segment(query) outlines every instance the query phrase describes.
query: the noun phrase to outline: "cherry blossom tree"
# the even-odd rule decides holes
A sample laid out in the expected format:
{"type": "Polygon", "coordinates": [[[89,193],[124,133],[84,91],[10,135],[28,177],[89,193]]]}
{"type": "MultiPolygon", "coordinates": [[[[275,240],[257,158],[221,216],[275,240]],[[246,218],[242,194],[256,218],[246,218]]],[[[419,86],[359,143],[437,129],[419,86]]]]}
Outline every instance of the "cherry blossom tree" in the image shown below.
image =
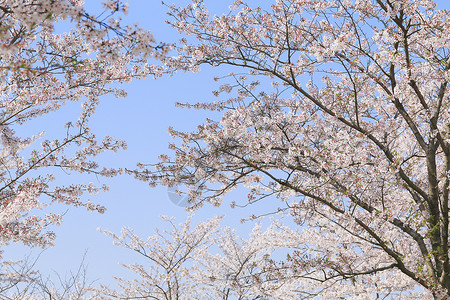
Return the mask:
{"type": "MultiPolygon", "coordinates": [[[[148,264],[124,264],[123,266],[137,274],[139,279],[119,278],[120,289],[116,291],[104,286],[97,290],[97,298],[101,295],[112,298],[129,299],[261,299],[269,295],[278,299],[292,299],[295,295],[288,287],[292,286],[286,282],[279,282],[273,274],[279,268],[273,268],[273,261],[269,260],[272,253],[282,248],[295,248],[299,243],[299,234],[277,222],[272,223],[266,230],[262,230],[261,224],[257,224],[252,231],[248,240],[242,240],[230,227],[220,227],[220,218],[216,217],[192,226],[192,214],[186,221],[176,226],[173,219],[164,217],[171,230],[156,230],[154,235],[144,240],[126,227],[119,236],[108,231],[104,231],[114,239],[114,244],[130,249],[144,257],[148,264]]],[[[290,283],[297,282],[294,278],[290,283]]]]}
{"type": "MultiPolygon", "coordinates": [[[[206,203],[221,206],[229,192],[239,187],[248,188],[247,200],[230,202],[232,207],[252,205],[264,199],[275,216],[293,218],[299,226],[285,238],[296,242],[296,246],[289,245],[286,258],[274,258],[270,278],[286,294],[306,298],[383,298],[387,297],[412,298],[449,298],[450,292],[449,231],[450,126],[448,82],[450,78],[450,16],[448,11],[438,9],[432,0],[377,0],[359,1],[279,0],[257,5],[236,0],[226,14],[210,16],[205,1],[195,0],[185,7],[170,6],[170,24],[186,37],[179,42],[178,55],[165,60],[165,64],[174,70],[199,71],[204,64],[234,72],[219,78],[224,83],[214,93],[219,99],[213,102],[179,105],[183,107],[221,112],[220,120],[208,119],[193,132],[169,131],[181,141],[170,146],[174,154],[161,156],[161,162],[155,165],[144,165],[132,172],[137,178],[149,181],[151,185],[187,186],[191,209],[197,209],[206,203]]],[[[255,260],[255,268],[263,269],[266,260],[255,260]]]]}
{"type": "Polygon", "coordinates": [[[91,14],[84,9],[82,0],[0,0],[0,88],[1,92],[0,127],[0,246],[17,241],[29,246],[45,246],[52,243],[54,234],[47,229],[49,225],[61,223],[61,215],[52,212],[48,206],[54,203],[63,203],[103,212],[105,207],[81,199],[86,192],[92,194],[106,187],[74,182],[65,185],[60,179],[64,174],[77,172],[109,177],[117,175],[121,170],[100,167],[95,158],[98,154],[108,151],[116,151],[126,147],[125,142],[111,137],[97,138],[88,126],[101,97],[107,94],[123,97],[126,93],[117,87],[117,83],[127,82],[134,78],[142,78],[149,75],[159,76],[162,68],[149,65],[148,60],[152,57],[159,58],[166,53],[167,46],[156,43],[150,32],[136,26],[123,26],[120,17],[128,12],[128,5],[116,0],[108,0],[103,3],[104,12],[98,15],[91,14]],[[49,118],[49,114],[59,110],[69,102],[81,102],[81,114],[61,125],[60,136],[46,140],[44,127],[28,135],[25,127],[36,119],[49,118]]]}
{"type": "Polygon", "coordinates": [[[122,265],[136,274],[138,278],[117,278],[120,287],[116,290],[106,286],[90,290],[94,299],[218,299],[309,299],[318,296],[322,299],[333,299],[337,297],[353,297],[358,296],[362,299],[387,297],[403,299],[423,299],[423,292],[411,289],[405,289],[394,284],[405,284],[382,276],[378,278],[376,291],[372,288],[368,294],[366,282],[355,281],[350,285],[341,284],[340,279],[331,279],[322,285],[316,284],[314,293],[308,285],[308,280],[313,273],[317,263],[326,264],[319,256],[312,265],[312,252],[305,246],[301,232],[284,225],[275,219],[265,230],[261,223],[257,223],[249,235],[248,239],[241,239],[234,230],[228,227],[220,227],[220,218],[216,217],[192,226],[192,214],[185,222],[176,225],[173,219],[165,218],[171,230],[155,230],[155,234],[145,239],[141,238],[128,228],[124,228],[120,236],[105,230],[114,240],[114,244],[130,249],[144,258],[143,263],[125,264],[122,265]],[[293,261],[304,269],[311,271],[299,277],[291,265],[293,261]],[[286,249],[294,250],[295,256],[288,256],[288,260],[281,264],[276,258],[286,254],[286,249]],[[308,262],[299,261],[299,257],[308,258],[308,262]],[[374,293],[375,297],[370,297],[370,292],[374,293]]]}
{"type": "Polygon", "coordinates": [[[196,299],[205,294],[201,287],[201,281],[197,275],[200,270],[195,263],[199,261],[201,254],[209,248],[218,232],[219,218],[203,222],[192,228],[190,218],[184,223],[177,226],[172,220],[165,217],[165,221],[169,223],[171,231],[155,230],[155,234],[145,240],[140,238],[130,229],[124,228],[120,236],[107,231],[103,231],[114,239],[114,244],[124,247],[134,251],[149,260],[150,266],[139,264],[123,265],[137,274],[141,280],[129,280],[129,278],[117,278],[121,289],[116,291],[102,285],[98,293],[113,298],[133,299],[138,298],[151,299],[196,299]]]}

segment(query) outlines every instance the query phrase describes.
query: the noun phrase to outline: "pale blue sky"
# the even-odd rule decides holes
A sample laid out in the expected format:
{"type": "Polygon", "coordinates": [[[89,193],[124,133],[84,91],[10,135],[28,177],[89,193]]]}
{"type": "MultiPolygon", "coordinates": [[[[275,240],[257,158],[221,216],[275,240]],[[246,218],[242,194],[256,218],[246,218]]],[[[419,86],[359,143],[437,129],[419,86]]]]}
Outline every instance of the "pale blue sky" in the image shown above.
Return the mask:
{"type": "MultiPolygon", "coordinates": [[[[131,274],[116,263],[137,261],[138,256],[128,250],[113,246],[111,239],[96,230],[98,226],[118,233],[123,225],[133,228],[143,236],[152,234],[153,229],[163,224],[158,215],[175,216],[181,223],[187,214],[184,209],[176,206],[168,200],[166,188],[149,188],[146,183],[137,181],[127,175],[112,179],[90,177],[84,180],[107,184],[111,186],[110,193],[101,193],[92,197],[93,201],[104,204],[108,211],[103,215],[87,212],[83,209],[70,208],[61,227],[55,228],[57,236],[55,247],[44,252],[38,263],[38,267],[46,273],[53,269],[63,275],[67,271],[76,269],[82,258],[84,251],[88,250],[86,261],[90,280],[99,279],[99,282],[112,283],[111,275],[126,275],[131,274]]],[[[215,75],[223,73],[222,69],[214,70],[204,68],[200,74],[178,74],[172,78],[148,79],[134,82],[124,86],[129,96],[123,100],[105,96],[92,123],[93,130],[98,136],[107,135],[125,139],[129,150],[103,156],[101,160],[108,165],[112,164],[131,168],[138,162],[156,162],[159,154],[168,153],[167,144],[172,141],[167,131],[169,126],[185,130],[194,129],[196,124],[202,123],[206,116],[205,112],[179,109],[174,107],[175,101],[206,101],[213,98],[211,92],[218,86],[212,79],[215,75]]],[[[156,38],[163,41],[175,41],[179,38],[178,34],[164,23],[166,10],[159,0],[130,0],[130,14],[125,18],[131,23],[137,23],[153,31],[156,38]]],[[[222,208],[206,207],[198,212],[198,218],[230,212],[228,201],[222,208]]],[[[223,222],[241,228],[246,227],[238,222],[242,216],[248,216],[248,212],[234,210],[223,222]]],[[[13,257],[18,259],[29,253],[29,249],[19,246],[7,248],[5,257],[13,257]]],[[[204,0],[218,11],[225,9],[232,1],[204,0]]],[[[438,1],[439,8],[449,8],[450,4],[446,0],[438,1]]],[[[72,104],[63,111],[61,116],[76,108],[77,104],[72,104]]],[[[246,197],[237,191],[231,197],[246,197]]],[[[53,122],[63,121],[63,117],[55,117],[53,122]]],[[[98,0],[86,0],[90,5],[98,0]]],[[[187,0],[178,0],[177,3],[187,3],[187,0]]],[[[69,208],[61,206],[61,211],[69,208]]],[[[35,256],[40,251],[34,251],[35,256]]]]}

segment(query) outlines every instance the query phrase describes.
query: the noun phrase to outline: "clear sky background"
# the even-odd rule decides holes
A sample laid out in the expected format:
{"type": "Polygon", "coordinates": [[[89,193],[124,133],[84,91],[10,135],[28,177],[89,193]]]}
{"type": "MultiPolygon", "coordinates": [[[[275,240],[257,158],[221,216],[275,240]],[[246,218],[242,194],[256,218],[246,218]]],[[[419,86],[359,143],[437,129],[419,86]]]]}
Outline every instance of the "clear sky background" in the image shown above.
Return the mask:
{"type": "MultiPolygon", "coordinates": [[[[63,277],[69,270],[75,272],[87,250],[86,262],[88,269],[88,279],[108,284],[113,284],[112,275],[130,276],[131,272],[119,266],[118,262],[130,263],[142,260],[133,252],[112,245],[112,239],[97,231],[98,227],[118,233],[123,226],[134,228],[136,232],[143,237],[152,234],[154,229],[163,225],[160,215],[175,216],[180,223],[188,215],[183,208],[175,205],[170,201],[165,187],[151,188],[144,182],[140,182],[128,176],[121,176],[111,179],[92,176],[88,177],[73,174],[63,180],[79,180],[110,185],[110,191],[90,197],[95,202],[105,205],[108,209],[104,215],[61,205],[58,209],[62,211],[69,209],[61,226],[53,229],[57,233],[56,246],[43,252],[37,264],[37,268],[50,275],[53,271],[57,272],[63,277]]],[[[194,129],[205,120],[207,113],[202,111],[184,110],[174,106],[174,102],[191,102],[215,100],[211,92],[220,84],[213,81],[213,77],[230,71],[222,68],[216,70],[204,67],[199,74],[181,74],[156,80],[148,79],[133,82],[123,86],[129,94],[127,98],[116,99],[111,96],[104,97],[92,122],[92,128],[98,137],[108,135],[126,140],[129,148],[125,151],[101,156],[99,161],[104,165],[134,168],[137,162],[154,163],[161,153],[170,153],[167,145],[173,141],[166,130],[170,126],[182,130],[194,129]]],[[[130,5],[130,14],[124,19],[130,23],[139,23],[142,27],[150,29],[158,41],[174,42],[180,38],[177,32],[165,24],[167,8],[162,6],[160,0],[131,0],[130,5]]],[[[215,215],[228,215],[222,223],[237,228],[238,232],[248,232],[249,225],[239,223],[240,218],[250,215],[249,209],[229,209],[230,198],[246,197],[245,193],[238,191],[228,197],[221,208],[205,207],[198,211],[196,219],[200,220],[215,215]]],[[[80,103],[74,103],[52,116],[52,120],[44,119],[33,125],[40,131],[60,133],[67,116],[78,110],[80,103]]],[[[14,245],[5,249],[5,258],[20,259],[31,253],[29,249],[19,245],[14,245]]],[[[232,0],[204,0],[214,13],[226,12],[232,0]]],[[[267,199],[251,212],[257,210],[263,211],[273,199],[267,199]]],[[[100,11],[97,0],[85,0],[96,11],[100,11]]],[[[450,1],[438,1],[438,8],[450,8],[450,1]]],[[[168,0],[167,3],[186,4],[187,0],[168,0]]],[[[32,257],[40,253],[41,249],[35,249],[32,253],[32,257]]]]}

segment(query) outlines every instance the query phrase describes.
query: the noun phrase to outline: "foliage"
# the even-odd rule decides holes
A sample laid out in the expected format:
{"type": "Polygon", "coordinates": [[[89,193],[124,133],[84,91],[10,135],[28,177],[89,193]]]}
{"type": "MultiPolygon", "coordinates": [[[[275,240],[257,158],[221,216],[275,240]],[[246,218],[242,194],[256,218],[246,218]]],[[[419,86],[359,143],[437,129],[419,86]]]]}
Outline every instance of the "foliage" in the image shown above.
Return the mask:
{"type": "MultiPolygon", "coordinates": [[[[208,120],[193,132],[170,131],[181,143],[170,145],[174,155],[162,155],[160,164],[145,166],[132,172],[137,178],[149,181],[151,185],[187,185],[192,210],[208,203],[221,206],[228,192],[243,185],[248,189],[248,201],[231,203],[232,206],[249,205],[268,197],[275,205],[275,215],[293,217],[301,228],[286,239],[299,241],[286,258],[277,264],[279,275],[275,280],[280,287],[301,298],[381,298],[386,297],[415,298],[418,291],[422,291],[421,298],[448,298],[450,294],[449,228],[450,120],[448,81],[450,77],[450,27],[448,10],[438,10],[432,0],[383,0],[361,1],[278,0],[261,7],[237,0],[226,14],[211,16],[202,0],[195,0],[185,7],[170,6],[171,25],[183,34],[193,36],[181,40],[177,56],[165,59],[166,65],[173,70],[198,71],[202,65],[235,67],[237,72],[219,80],[225,81],[215,93],[220,99],[211,103],[179,104],[184,107],[224,112],[220,120],[208,120]]],[[[262,269],[265,260],[255,261],[257,268],[262,269]]],[[[275,290],[268,294],[277,298],[275,290]]]]}

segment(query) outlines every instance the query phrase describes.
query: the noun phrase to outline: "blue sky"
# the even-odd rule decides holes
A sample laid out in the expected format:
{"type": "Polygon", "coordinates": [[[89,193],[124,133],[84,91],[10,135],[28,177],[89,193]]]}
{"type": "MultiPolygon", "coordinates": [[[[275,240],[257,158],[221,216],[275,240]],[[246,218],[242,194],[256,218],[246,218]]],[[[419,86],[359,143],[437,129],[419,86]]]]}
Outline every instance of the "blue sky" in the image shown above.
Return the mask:
{"type": "MultiPolygon", "coordinates": [[[[97,194],[91,200],[105,205],[108,209],[104,215],[87,212],[83,209],[78,209],[62,206],[57,209],[63,211],[69,208],[62,226],[54,229],[57,235],[56,246],[43,252],[36,266],[45,273],[57,272],[62,275],[71,270],[75,271],[82,259],[83,255],[87,250],[88,279],[105,283],[113,283],[112,275],[128,276],[129,272],[118,265],[118,262],[133,262],[138,260],[138,256],[128,250],[113,246],[111,239],[96,230],[99,227],[118,233],[123,226],[134,228],[142,237],[153,233],[154,228],[161,226],[160,215],[175,216],[181,223],[187,214],[184,209],[175,205],[169,200],[166,188],[150,188],[145,182],[139,182],[128,176],[122,176],[111,179],[91,177],[83,180],[110,185],[110,192],[97,194]]],[[[123,100],[105,96],[92,122],[93,130],[99,136],[109,135],[127,140],[129,150],[102,156],[101,160],[104,164],[128,167],[134,167],[137,162],[149,163],[157,161],[157,157],[162,153],[168,153],[167,146],[172,141],[166,129],[170,126],[185,130],[194,129],[197,124],[202,123],[206,116],[205,112],[175,108],[174,101],[189,102],[206,101],[213,98],[211,91],[218,87],[212,78],[224,71],[205,68],[198,74],[178,74],[171,78],[149,79],[134,82],[124,86],[129,96],[123,100]]],[[[137,23],[153,32],[157,40],[173,42],[179,38],[178,34],[165,23],[167,9],[161,5],[161,1],[149,0],[130,0],[130,13],[125,19],[131,23],[137,23]]],[[[238,219],[249,214],[244,211],[231,211],[226,204],[219,208],[206,207],[197,213],[197,220],[217,214],[228,214],[223,223],[240,228],[242,233],[249,225],[241,225],[238,219]]],[[[6,249],[6,257],[21,258],[30,253],[29,249],[21,246],[13,246],[6,249]]],[[[233,1],[205,0],[218,11],[223,10],[233,1]]],[[[450,4],[445,1],[438,1],[438,8],[449,8],[450,4]]],[[[69,112],[80,104],[70,104],[61,115],[69,112]]],[[[230,197],[246,197],[241,193],[237,192],[230,197]]],[[[37,248],[32,255],[36,255],[41,251],[37,248]]],[[[90,6],[95,0],[88,0],[90,6]]],[[[188,3],[180,0],[176,3],[188,3]]],[[[73,178],[80,179],[74,174],[73,178]]]]}

